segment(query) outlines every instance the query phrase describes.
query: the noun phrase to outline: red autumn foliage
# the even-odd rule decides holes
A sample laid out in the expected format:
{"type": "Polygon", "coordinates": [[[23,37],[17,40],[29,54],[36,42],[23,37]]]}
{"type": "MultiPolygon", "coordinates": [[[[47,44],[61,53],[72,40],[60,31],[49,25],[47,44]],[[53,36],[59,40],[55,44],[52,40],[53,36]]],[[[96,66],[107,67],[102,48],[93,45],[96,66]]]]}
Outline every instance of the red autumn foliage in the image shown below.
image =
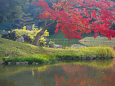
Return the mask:
{"type": "Polygon", "coordinates": [[[42,15],[41,13],[39,17],[39,18],[43,19],[44,18],[48,18],[46,19],[52,20],[57,22],[57,29],[55,31],[56,34],[60,28],[65,35],[65,37],[70,39],[75,38],[82,39],[81,35],[85,33],[88,34],[92,32],[93,31],[95,35],[96,38],[99,33],[109,38],[110,39],[111,37],[115,37],[115,30],[110,30],[111,24],[114,20],[115,22],[115,12],[114,5],[115,7],[115,2],[102,0],[97,1],[95,0],[58,0],[58,2],[53,1],[55,0],[49,0],[52,2],[52,6],[51,8],[45,0],[39,0],[38,2],[34,2],[33,0],[33,3],[39,6],[43,7],[42,15]]]}
{"type": "Polygon", "coordinates": [[[60,74],[55,73],[55,76],[54,74],[56,85],[54,86],[115,86],[115,81],[114,83],[115,77],[115,64],[109,68],[101,69],[101,70],[94,67],[92,67],[81,65],[71,64],[73,65],[68,64],[64,64],[63,63],[62,68],[65,72],[66,76],[67,74],[66,78],[65,76],[60,76],[60,74]]]}

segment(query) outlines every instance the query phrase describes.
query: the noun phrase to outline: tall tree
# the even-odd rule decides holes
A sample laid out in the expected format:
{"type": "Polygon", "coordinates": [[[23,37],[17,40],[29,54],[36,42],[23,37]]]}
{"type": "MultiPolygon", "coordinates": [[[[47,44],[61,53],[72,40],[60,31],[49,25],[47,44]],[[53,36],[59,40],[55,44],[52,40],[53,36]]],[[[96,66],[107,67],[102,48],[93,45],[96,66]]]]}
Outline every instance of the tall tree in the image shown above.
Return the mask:
{"type": "Polygon", "coordinates": [[[114,11],[115,2],[102,0],[97,0],[99,1],[93,0],[49,0],[52,2],[52,6],[49,6],[45,0],[39,0],[39,2],[34,2],[33,0],[33,3],[37,5],[42,7],[43,8],[43,12],[42,10],[41,13],[38,18],[41,18],[41,20],[46,19],[46,21],[53,20],[51,21],[55,21],[51,24],[46,24],[40,34],[39,32],[36,37],[33,44],[36,45],[40,37],[44,32],[51,25],[55,23],[57,23],[55,33],[57,33],[59,29],[65,34],[65,38],[70,38],[68,39],[76,38],[81,39],[84,37],[80,36],[85,33],[88,34],[92,32],[93,31],[95,35],[96,38],[99,33],[102,34],[110,39],[111,37],[115,37],[115,30],[110,30],[111,24],[115,19],[115,9],[114,11]]]}

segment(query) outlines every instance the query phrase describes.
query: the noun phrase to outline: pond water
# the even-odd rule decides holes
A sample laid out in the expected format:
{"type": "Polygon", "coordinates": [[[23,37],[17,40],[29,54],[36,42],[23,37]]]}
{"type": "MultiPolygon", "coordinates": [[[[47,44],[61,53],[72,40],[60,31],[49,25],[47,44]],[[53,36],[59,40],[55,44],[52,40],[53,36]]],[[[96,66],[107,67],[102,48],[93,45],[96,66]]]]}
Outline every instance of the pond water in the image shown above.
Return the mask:
{"type": "Polygon", "coordinates": [[[115,63],[114,65],[113,61],[109,61],[103,62],[103,61],[101,62],[84,62],[70,63],[68,64],[64,63],[55,65],[43,66],[0,66],[0,86],[115,86],[115,63]]]}

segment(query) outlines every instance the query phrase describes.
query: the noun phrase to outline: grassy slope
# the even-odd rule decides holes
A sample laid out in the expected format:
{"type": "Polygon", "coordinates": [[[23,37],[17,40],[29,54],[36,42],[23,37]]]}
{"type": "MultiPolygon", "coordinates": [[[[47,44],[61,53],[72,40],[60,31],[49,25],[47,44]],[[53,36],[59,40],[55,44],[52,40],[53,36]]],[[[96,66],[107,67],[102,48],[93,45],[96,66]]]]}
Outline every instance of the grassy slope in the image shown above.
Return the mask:
{"type": "MultiPolygon", "coordinates": [[[[19,57],[27,57],[39,55],[47,55],[48,56],[52,53],[59,52],[57,53],[62,53],[63,50],[63,53],[68,53],[72,51],[70,50],[56,49],[46,48],[38,47],[30,44],[18,42],[6,39],[0,38],[0,59],[1,61],[2,57],[6,57],[9,56],[10,58],[19,57]]],[[[72,52],[75,53],[75,51],[72,52]]]]}
{"type": "Polygon", "coordinates": [[[14,61],[18,60],[23,61],[27,60],[31,61],[29,60],[35,61],[35,60],[39,61],[43,61],[47,60],[50,61],[48,60],[53,58],[51,57],[58,58],[71,58],[69,57],[76,58],[80,58],[81,56],[86,57],[93,56],[104,57],[106,58],[107,56],[107,58],[112,56],[113,55],[111,49],[109,48],[102,48],[104,47],[100,48],[102,47],[98,48],[87,48],[73,49],[69,48],[67,49],[63,49],[47,48],[43,48],[35,46],[30,44],[18,42],[13,41],[6,39],[0,38],[0,59],[1,61],[3,57],[9,57],[11,59],[17,57],[21,57],[17,59],[14,59],[14,61]]]}
{"type": "Polygon", "coordinates": [[[44,52],[45,51],[41,48],[39,48],[36,46],[29,44],[17,42],[6,39],[0,38],[0,57],[10,56],[11,57],[17,57],[21,56],[19,57],[24,56],[29,56],[35,54],[33,55],[37,54],[40,54],[44,52]]]}

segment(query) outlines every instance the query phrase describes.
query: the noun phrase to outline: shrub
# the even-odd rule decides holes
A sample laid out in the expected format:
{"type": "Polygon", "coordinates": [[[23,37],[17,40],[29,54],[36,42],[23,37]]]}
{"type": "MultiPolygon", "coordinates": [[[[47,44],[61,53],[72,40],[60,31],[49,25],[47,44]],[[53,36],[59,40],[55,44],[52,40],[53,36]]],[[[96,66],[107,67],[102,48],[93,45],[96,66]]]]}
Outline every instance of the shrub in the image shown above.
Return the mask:
{"type": "MultiPolygon", "coordinates": [[[[34,39],[34,38],[37,34],[38,33],[43,29],[41,28],[34,28],[34,26],[33,24],[32,30],[26,30],[26,26],[23,27],[23,29],[15,29],[12,31],[8,31],[8,34],[5,34],[1,37],[13,40],[17,40],[16,39],[21,37],[22,36],[23,36],[25,41],[31,43],[34,39]],[[28,39],[28,40],[27,41],[27,39],[28,39]]],[[[40,43],[43,43],[44,46],[46,43],[46,38],[44,37],[49,36],[49,33],[46,29],[43,35],[42,35],[40,39],[40,43]]]]}
{"type": "Polygon", "coordinates": [[[98,58],[103,58],[108,59],[112,57],[114,57],[113,49],[109,47],[88,47],[84,48],[80,48],[79,51],[84,52],[85,55],[94,56],[96,56],[98,58]]]}
{"type": "Polygon", "coordinates": [[[50,44],[55,45],[55,42],[51,41],[50,40],[50,44]]]}
{"type": "Polygon", "coordinates": [[[12,58],[4,57],[3,60],[5,62],[14,62],[12,63],[19,62],[26,62],[26,60],[29,64],[33,64],[31,63],[36,62],[40,64],[47,63],[48,63],[49,60],[45,58],[34,56],[36,57],[32,56],[29,56],[31,57],[18,57],[12,58]]]}

